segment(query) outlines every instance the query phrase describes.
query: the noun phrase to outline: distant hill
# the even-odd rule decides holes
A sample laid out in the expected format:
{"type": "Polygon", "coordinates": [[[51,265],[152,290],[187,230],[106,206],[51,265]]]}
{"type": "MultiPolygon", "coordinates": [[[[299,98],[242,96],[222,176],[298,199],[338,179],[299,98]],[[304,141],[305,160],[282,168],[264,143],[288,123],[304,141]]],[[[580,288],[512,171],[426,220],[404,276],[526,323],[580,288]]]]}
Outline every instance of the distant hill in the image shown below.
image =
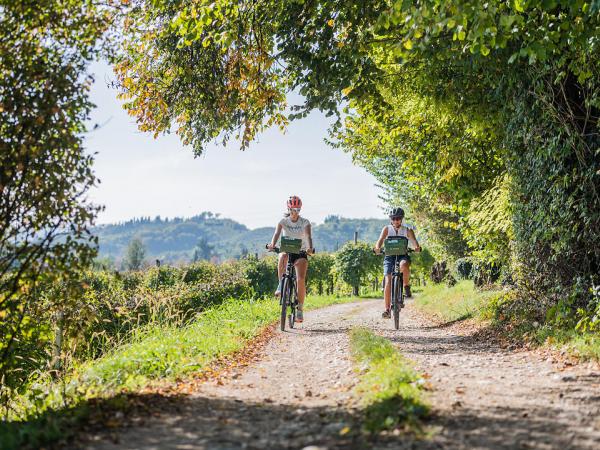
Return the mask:
{"type": "MultiPolygon", "coordinates": [[[[157,217],[153,219],[149,217],[137,218],[123,223],[102,225],[95,228],[94,233],[99,237],[100,257],[121,260],[131,240],[139,237],[146,247],[148,260],[159,259],[166,262],[185,262],[195,259],[204,259],[215,256],[221,259],[236,258],[244,254],[263,253],[265,244],[270,241],[275,227],[265,227],[249,230],[245,225],[209,212],[204,212],[199,215],[189,218],[164,219],[157,217]]],[[[376,219],[349,219],[336,216],[328,216],[323,224],[313,225],[313,240],[318,251],[334,251],[346,242],[353,239],[355,230],[359,232],[359,239],[374,242],[387,221],[376,219]]]]}

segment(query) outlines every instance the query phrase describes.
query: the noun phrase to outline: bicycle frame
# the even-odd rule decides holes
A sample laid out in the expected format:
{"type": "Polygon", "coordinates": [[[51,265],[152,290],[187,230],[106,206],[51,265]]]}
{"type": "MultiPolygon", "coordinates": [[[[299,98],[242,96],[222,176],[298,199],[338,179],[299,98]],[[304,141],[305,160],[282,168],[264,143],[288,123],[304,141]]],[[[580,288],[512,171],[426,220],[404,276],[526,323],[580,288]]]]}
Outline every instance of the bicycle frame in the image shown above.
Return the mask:
{"type": "Polygon", "coordinates": [[[394,269],[392,273],[391,294],[391,306],[393,314],[395,328],[398,329],[399,327],[399,312],[404,306],[403,274],[400,270],[400,261],[399,257],[397,257],[394,265],[394,269]]]}
{"type": "Polygon", "coordinates": [[[287,307],[290,306],[289,324],[290,328],[294,327],[296,312],[298,305],[298,301],[296,283],[296,276],[295,267],[291,260],[289,253],[288,255],[288,260],[285,271],[280,282],[282,287],[281,298],[280,296],[281,314],[281,330],[284,331],[285,327],[285,320],[287,313],[287,307]]]}

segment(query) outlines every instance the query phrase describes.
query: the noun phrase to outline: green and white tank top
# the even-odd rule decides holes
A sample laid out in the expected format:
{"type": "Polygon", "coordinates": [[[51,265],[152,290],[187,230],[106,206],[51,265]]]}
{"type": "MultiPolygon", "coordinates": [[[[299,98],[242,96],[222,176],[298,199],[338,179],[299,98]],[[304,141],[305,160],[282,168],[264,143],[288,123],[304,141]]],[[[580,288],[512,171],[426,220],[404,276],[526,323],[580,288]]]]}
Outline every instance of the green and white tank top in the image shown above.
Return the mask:
{"type": "Polygon", "coordinates": [[[417,242],[409,237],[408,234],[409,227],[402,225],[397,231],[392,224],[387,225],[388,233],[388,237],[406,237],[409,241],[409,247],[413,249],[417,247],[417,242]]]}
{"type": "Polygon", "coordinates": [[[401,225],[399,229],[397,230],[392,226],[394,225],[389,224],[388,226],[387,224],[388,232],[388,237],[404,237],[408,238],[408,234],[407,233],[408,229],[405,225],[401,225]]]}

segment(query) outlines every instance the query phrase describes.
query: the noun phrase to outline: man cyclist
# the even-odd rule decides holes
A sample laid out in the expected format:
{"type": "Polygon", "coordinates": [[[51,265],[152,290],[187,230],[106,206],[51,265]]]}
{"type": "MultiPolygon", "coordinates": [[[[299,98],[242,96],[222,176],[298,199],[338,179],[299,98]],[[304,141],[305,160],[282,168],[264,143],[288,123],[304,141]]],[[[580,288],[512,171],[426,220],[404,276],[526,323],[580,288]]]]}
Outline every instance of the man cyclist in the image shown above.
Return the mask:
{"type": "MultiPolygon", "coordinates": [[[[384,292],[385,310],[382,315],[383,318],[390,318],[391,296],[391,282],[393,270],[397,260],[400,259],[400,270],[403,275],[403,281],[406,299],[412,296],[410,284],[410,256],[406,255],[394,256],[388,256],[386,255],[384,259],[384,292]]],[[[416,251],[421,251],[421,248],[417,241],[413,230],[402,224],[405,215],[403,208],[395,208],[390,211],[389,216],[391,223],[383,228],[379,238],[374,249],[377,254],[381,253],[381,248],[386,238],[399,236],[406,237],[409,241],[409,246],[416,251]]]]}
{"type": "MultiPolygon", "coordinates": [[[[307,255],[314,253],[312,238],[310,221],[300,216],[300,211],[302,206],[302,202],[300,198],[296,196],[290,196],[287,202],[287,212],[277,225],[271,243],[266,246],[271,250],[275,247],[279,239],[281,233],[283,230],[283,236],[302,239],[302,244],[300,254],[290,254],[289,257],[295,267],[297,283],[298,307],[295,320],[298,322],[303,322],[303,305],[306,294],[306,285],[305,283],[308,266],[308,260],[307,255]]],[[[281,295],[281,280],[284,273],[288,260],[288,254],[282,252],[279,256],[278,267],[278,278],[280,281],[274,296],[278,297],[281,295]]]]}

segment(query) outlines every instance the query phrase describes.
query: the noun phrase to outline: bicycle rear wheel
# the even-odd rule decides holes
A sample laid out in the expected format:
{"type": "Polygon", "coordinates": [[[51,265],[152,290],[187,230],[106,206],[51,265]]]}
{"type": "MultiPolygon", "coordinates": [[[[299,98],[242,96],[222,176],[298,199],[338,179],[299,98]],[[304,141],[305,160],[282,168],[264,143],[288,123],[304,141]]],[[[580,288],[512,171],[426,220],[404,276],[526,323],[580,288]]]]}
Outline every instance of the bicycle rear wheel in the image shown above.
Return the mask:
{"type": "Polygon", "coordinates": [[[393,277],[392,286],[392,308],[394,320],[394,326],[397,331],[399,328],[400,298],[398,297],[401,295],[402,285],[402,277],[397,277],[393,277]]]}
{"type": "Polygon", "coordinates": [[[290,328],[294,328],[296,313],[296,308],[298,307],[297,294],[294,283],[291,283],[290,294],[290,309],[291,311],[289,317],[289,324],[290,328]]]}
{"type": "Polygon", "coordinates": [[[398,295],[399,301],[399,309],[400,309],[404,308],[405,304],[405,297],[403,279],[403,273],[401,273],[400,272],[398,284],[399,282],[399,297],[398,295]]]}
{"type": "Polygon", "coordinates": [[[280,325],[281,331],[285,331],[286,320],[287,306],[290,298],[287,278],[284,278],[282,285],[281,298],[281,310],[280,325]]]}

